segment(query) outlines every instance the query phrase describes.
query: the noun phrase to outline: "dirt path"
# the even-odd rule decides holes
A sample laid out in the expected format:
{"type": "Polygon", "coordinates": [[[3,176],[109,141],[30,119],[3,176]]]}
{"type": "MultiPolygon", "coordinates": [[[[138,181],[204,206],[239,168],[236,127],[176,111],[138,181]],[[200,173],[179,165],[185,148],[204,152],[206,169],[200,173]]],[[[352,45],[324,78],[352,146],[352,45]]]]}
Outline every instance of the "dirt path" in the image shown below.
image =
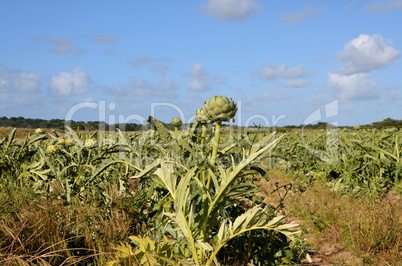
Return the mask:
{"type": "MultiPolygon", "coordinates": [[[[308,233],[303,236],[310,248],[308,252],[313,262],[309,263],[307,259],[303,260],[303,265],[362,265],[361,260],[352,254],[352,252],[345,250],[340,243],[332,238],[323,237],[319,227],[314,226],[314,222],[310,221],[306,221],[306,217],[301,217],[295,210],[295,206],[305,205],[305,209],[310,205],[310,201],[317,197],[309,197],[311,194],[317,192],[312,188],[307,187],[304,185],[295,183],[292,177],[278,171],[271,171],[269,173],[270,180],[266,181],[263,177],[260,182],[260,188],[261,190],[258,195],[261,196],[266,197],[266,203],[276,206],[283,200],[284,205],[283,214],[287,215],[291,223],[296,223],[304,225],[309,231],[308,233]],[[291,190],[290,185],[286,187],[288,191],[285,198],[286,190],[284,185],[293,183],[291,190]],[[303,193],[299,191],[305,190],[303,193]],[[283,187],[279,189],[278,187],[283,187]],[[276,190],[276,192],[271,193],[276,190]]],[[[326,230],[331,230],[330,228],[326,228],[326,230]]]]}

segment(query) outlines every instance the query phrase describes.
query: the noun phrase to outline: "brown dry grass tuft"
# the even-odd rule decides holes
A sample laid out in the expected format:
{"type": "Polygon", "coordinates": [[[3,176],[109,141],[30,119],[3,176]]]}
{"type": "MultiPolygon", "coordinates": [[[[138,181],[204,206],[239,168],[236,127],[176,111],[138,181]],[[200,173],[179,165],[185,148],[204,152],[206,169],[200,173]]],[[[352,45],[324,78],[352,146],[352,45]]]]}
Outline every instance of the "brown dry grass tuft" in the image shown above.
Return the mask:
{"type": "Polygon", "coordinates": [[[64,205],[54,200],[46,200],[36,196],[28,190],[3,192],[0,207],[0,264],[19,265],[33,265],[40,264],[61,265],[75,263],[83,260],[92,261],[96,264],[106,262],[107,255],[111,250],[111,243],[125,240],[128,236],[131,220],[124,212],[117,208],[109,210],[109,211],[79,204],[64,205]]]}

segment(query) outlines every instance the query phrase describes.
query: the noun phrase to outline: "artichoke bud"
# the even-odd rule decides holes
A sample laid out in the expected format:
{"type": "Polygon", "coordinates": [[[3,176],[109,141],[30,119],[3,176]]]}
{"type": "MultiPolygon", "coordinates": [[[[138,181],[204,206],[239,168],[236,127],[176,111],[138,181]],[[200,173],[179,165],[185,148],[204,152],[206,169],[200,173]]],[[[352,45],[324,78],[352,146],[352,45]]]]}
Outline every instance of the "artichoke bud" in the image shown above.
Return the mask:
{"type": "Polygon", "coordinates": [[[72,146],[73,144],[72,140],[68,138],[68,139],[65,140],[64,143],[65,146],[68,147],[72,146]]]}
{"type": "Polygon", "coordinates": [[[52,154],[56,154],[58,150],[56,146],[54,145],[49,145],[46,150],[48,152],[46,153],[52,154]]]}
{"type": "Polygon", "coordinates": [[[86,140],[84,144],[86,148],[92,148],[96,146],[97,145],[97,141],[95,139],[91,138],[87,140],[86,140]]]}
{"type": "Polygon", "coordinates": [[[205,113],[210,120],[214,122],[217,121],[228,121],[234,117],[237,111],[237,106],[232,99],[229,99],[225,96],[213,96],[209,101],[209,99],[204,103],[205,113]]]}
{"type": "Polygon", "coordinates": [[[182,120],[179,118],[176,117],[171,120],[171,124],[176,127],[178,127],[182,125],[182,120]]]}
{"type": "Polygon", "coordinates": [[[36,134],[41,134],[46,132],[41,128],[37,128],[35,131],[36,134]]]}
{"type": "Polygon", "coordinates": [[[211,122],[207,115],[206,114],[205,110],[204,108],[200,108],[198,109],[197,110],[195,115],[194,115],[197,122],[204,124],[208,123],[212,123],[211,122]]]}

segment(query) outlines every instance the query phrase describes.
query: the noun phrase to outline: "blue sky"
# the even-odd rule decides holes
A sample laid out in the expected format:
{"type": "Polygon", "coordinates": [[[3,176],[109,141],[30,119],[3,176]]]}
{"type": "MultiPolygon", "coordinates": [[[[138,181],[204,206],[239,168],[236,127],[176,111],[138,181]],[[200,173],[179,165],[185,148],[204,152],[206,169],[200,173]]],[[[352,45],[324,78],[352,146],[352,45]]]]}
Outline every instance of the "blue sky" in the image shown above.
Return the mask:
{"type": "Polygon", "coordinates": [[[99,120],[139,123],[152,114],[166,123],[176,116],[190,123],[197,108],[202,108],[205,100],[214,95],[224,95],[238,102],[239,108],[235,123],[243,125],[261,122],[265,125],[299,125],[306,122],[326,121],[343,125],[367,124],[387,118],[402,119],[402,27],[402,1],[310,1],[224,0],[184,1],[15,1],[0,2],[0,116],[19,116],[48,119],[99,120]]]}

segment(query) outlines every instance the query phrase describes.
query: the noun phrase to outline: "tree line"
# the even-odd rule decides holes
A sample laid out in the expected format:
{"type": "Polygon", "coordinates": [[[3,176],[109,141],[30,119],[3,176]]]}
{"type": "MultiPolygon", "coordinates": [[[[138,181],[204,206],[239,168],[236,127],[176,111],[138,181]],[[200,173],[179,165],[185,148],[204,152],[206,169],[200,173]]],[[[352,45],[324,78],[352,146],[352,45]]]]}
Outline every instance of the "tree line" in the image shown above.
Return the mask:
{"type": "Polygon", "coordinates": [[[4,116],[0,118],[0,127],[26,128],[30,128],[34,129],[38,128],[55,129],[64,130],[66,124],[75,130],[79,129],[82,130],[97,130],[102,128],[108,131],[118,129],[122,131],[140,131],[143,129],[144,125],[134,123],[114,124],[110,125],[104,122],[100,121],[90,121],[86,122],[82,121],[68,121],[60,119],[53,119],[49,120],[39,119],[34,119],[21,117],[14,117],[8,118],[4,116]]]}
{"type": "MultiPolygon", "coordinates": [[[[53,119],[49,120],[26,118],[20,116],[8,118],[4,116],[0,118],[0,127],[29,128],[35,129],[40,128],[55,129],[64,130],[66,124],[75,130],[79,129],[84,130],[97,130],[101,128],[111,132],[118,128],[122,131],[140,131],[145,128],[143,124],[129,123],[114,124],[110,125],[101,121],[90,121],[86,122],[82,121],[67,121],[60,119],[53,119]]],[[[376,128],[378,129],[392,127],[402,128],[402,120],[387,118],[382,121],[371,123],[373,124],[362,125],[362,128],[376,128]]],[[[325,122],[318,122],[317,124],[301,125],[298,126],[294,125],[288,125],[281,128],[287,129],[298,128],[315,129],[320,129],[335,128],[332,124],[325,122]]],[[[164,123],[168,129],[174,129],[173,125],[164,123]]],[[[353,127],[345,127],[349,129],[353,127]]],[[[256,124],[255,127],[259,127],[256,124]]]]}

